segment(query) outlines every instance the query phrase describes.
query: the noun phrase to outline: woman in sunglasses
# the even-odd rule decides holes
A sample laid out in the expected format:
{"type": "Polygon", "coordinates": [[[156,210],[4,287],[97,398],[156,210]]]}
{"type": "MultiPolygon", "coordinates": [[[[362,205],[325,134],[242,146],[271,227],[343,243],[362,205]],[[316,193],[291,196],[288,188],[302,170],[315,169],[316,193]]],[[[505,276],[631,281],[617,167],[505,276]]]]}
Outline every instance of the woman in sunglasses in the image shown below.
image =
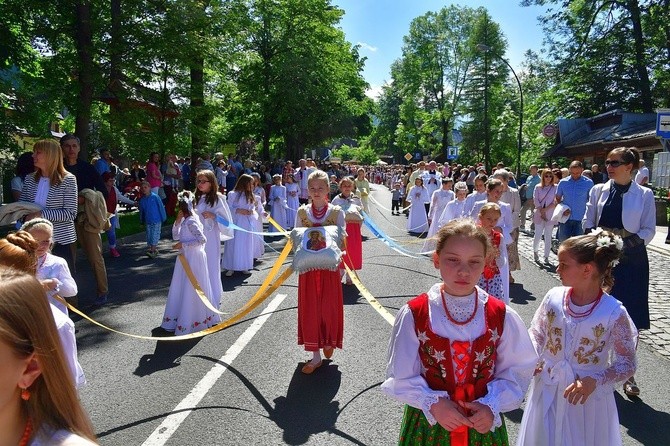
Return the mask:
{"type": "MultiPolygon", "coordinates": [[[[622,303],[630,315],[638,330],[650,328],[648,295],[649,287],[649,263],[646,246],[655,236],[656,209],[652,190],[638,185],[633,179],[640,163],[640,154],[636,148],[619,147],[610,151],[605,162],[609,181],[595,186],[591,189],[584,219],[584,227],[587,232],[598,227],[608,230],[622,237],[624,244],[623,255],[619,264],[613,268],[614,284],[609,293],[622,303]]],[[[632,376],[624,385],[624,392],[629,396],[639,396],[640,390],[632,376]]]]}

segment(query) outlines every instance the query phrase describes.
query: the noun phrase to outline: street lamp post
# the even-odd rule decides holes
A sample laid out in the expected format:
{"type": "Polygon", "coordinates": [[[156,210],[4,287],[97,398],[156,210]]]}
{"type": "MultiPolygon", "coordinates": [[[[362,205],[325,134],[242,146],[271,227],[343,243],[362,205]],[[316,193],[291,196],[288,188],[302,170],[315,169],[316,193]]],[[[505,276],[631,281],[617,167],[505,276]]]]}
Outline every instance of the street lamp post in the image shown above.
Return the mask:
{"type": "Polygon", "coordinates": [[[502,61],[508,66],[515,78],[519,89],[520,98],[519,123],[517,149],[517,163],[516,180],[520,182],[521,168],[522,133],[523,125],[523,93],[520,81],[516,73],[508,61],[498,54],[491,51],[493,49],[489,46],[484,44],[478,44],[476,47],[478,51],[489,52],[502,61]]]}

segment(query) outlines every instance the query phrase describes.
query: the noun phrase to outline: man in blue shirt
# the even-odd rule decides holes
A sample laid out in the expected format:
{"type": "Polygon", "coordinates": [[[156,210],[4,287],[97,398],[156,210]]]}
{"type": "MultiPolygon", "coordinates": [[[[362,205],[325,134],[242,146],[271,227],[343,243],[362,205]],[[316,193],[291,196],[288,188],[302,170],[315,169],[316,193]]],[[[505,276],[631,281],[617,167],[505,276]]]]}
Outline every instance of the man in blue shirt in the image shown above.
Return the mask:
{"type": "Polygon", "coordinates": [[[571,237],[583,234],[582,220],[586,210],[586,205],[590,191],[593,186],[592,180],[582,176],[583,168],[582,162],[574,160],[569,166],[570,176],[560,180],[556,194],[556,202],[566,204],[570,209],[565,212],[564,215],[569,215],[569,219],[564,223],[559,223],[558,235],[559,243],[571,237]]]}
{"type": "MultiPolygon", "coordinates": [[[[530,173],[525,182],[525,201],[520,210],[520,230],[525,232],[526,216],[529,210],[531,213],[531,221],[532,219],[532,214],[534,209],[533,194],[536,185],[540,183],[541,179],[538,173],[538,167],[535,165],[530,165],[530,173]]],[[[531,230],[533,226],[531,222],[531,230]]]]}

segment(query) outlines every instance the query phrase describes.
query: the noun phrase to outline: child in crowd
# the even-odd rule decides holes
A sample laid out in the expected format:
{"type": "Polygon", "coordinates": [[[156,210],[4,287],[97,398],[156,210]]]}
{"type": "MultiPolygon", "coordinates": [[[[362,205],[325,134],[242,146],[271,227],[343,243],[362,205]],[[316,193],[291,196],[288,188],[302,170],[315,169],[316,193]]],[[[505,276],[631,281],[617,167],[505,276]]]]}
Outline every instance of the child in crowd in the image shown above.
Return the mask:
{"type": "Polygon", "coordinates": [[[36,218],[24,223],[20,230],[26,231],[31,234],[38,244],[36,252],[37,260],[37,267],[36,276],[43,286],[51,304],[60,310],[66,315],[70,315],[66,305],[55,297],[57,294],[63,298],[69,298],[77,295],[78,291],[77,285],[71,274],[66,261],[62,258],[51,254],[50,250],[53,243],[53,225],[50,221],[40,218],[36,218]]]}
{"type": "Polygon", "coordinates": [[[400,215],[400,207],[402,200],[404,196],[404,192],[401,188],[401,182],[395,182],[393,186],[392,193],[392,200],[391,207],[392,215],[400,215]]]}
{"type": "MultiPolygon", "coordinates": [[[[182,335],[200,331],[215,325],[221,321],[220,316],[214,313],[206,307],[198,296],[195,285],[191,281],[181,260],[177,258],[169,290],[161,328],[177,335],[182,335]]],[[[193,210],[193,193],[189,191],[182,191],[178,196],[178,213],[172,228],[173,239],[178,242],[172,248],[179,251],[179,257],[183,256],[197,284],[207,297],[212,296],[207,259],[205,251],[206,240],[203,227],[193,210]]]]}
{"type": "Polygon", "coordinates": [[[329,198],[331,202],[339,192],[339,184],[336,175],[330,175],[330,185],[329,198]]]}
{"type": "Polygon", "coordinates": [[[484,174],[480,174],[475,177],[474,188],[475,186],[475,190],[466,197],[465,208],[465,215],[469,215],[470,212],[473,208],[475,203],[479,201],[486,200],[487,198],[486,182],[488,181],[488,176],[484,174]]]}
{"type": "Polygon", "coordinates": [[[253,268],[254,260],[256,253],[255,247],[257,242],[255,234],[251,233],[256,231],[258,218],[262,218],[258,215],[258,200],[253,193],[253,179],[250,175],[242,174],[238,179],[233,189],[228,196],[228,203],[233,219],[233,223],[243,229],[236,230],[234,237],[225,243],[222,267],[226,271],[225,276],[230,278],[236,270],[246,275],[251,274],[250,270],[253,268]]]}
{"type": "Polygon", "coordinates": [[[536,185],[533,192],[533,199],[535,211],[532,218],[535,230],[533,244],[534,259],[537,264],[540,260],[538,252],[541,238],[544,240],[544,263],[549,265],[549,255],[551,247],[553,229],[556,223],[551,219],[556,205],[555,199],[557,188],[553,183],[553,174],[550,169],[543,169],[540,184],[536,185]]]}
{"type": "Polygon", "coordinates": [[[366,177],[366,173],[364,168],[361,167],[357,169],[357,176],[355,180],[355,190],[358,195],[361,199],[363,206],[365,212],[369,214],[369,201],[370,185],[366,177]]]}
{"type": "Polygon", "coordinates": [[[439,228],[439,218],[442,214],[446,206],[449,202],[453,201],[455,197],[455,193],[451,190],[453,186],[453,179],[446,177],[441,179],[441,188],[434,191],[431,197],[428,215],[428,219],[429,227],[426,240],[423,251],[430,251],[434,250],[434,241],[433,237],[439,228]]]}
{"type": "Polygon", "coordinates": [[[390,343],[386,378],[381,387],[384,393],[406,404],[399,440],[399,444],[473,444],[508,445],[507,433],[501,413],[519,408],[531,379],[537,356],[522,320],[514,310],[476,286],[492,249],[488,237],[469,219],[458,219],[450,222],[437,232],[437,249],[433,255],[434,267],[439,270],[442,280],[401,308],[396,318],[390,343]]]}
{"type": "MultiPolygon", "coordinates": [[[[361,212],[362,210],[362,203],[359,197],[353,194],[354,184],[353,180],[349,177],[344,177],[339,184],[340,193],[332,201],[333,205],[340,206],[345,213],[346,231],[347,235],[346,244],[346,251],[343,260],[343,265],[346,264],[351,270],[358,270],[362,269],[362,243],[361,226],[363,219],[361,212]]],[[[352,284],[351,279],[342,265],[342,275],[346,277],[346,284],[352,284]]]]}
{"type": "MultiPolygon", "coordinates": [[[[285,229],[288,228],[287,219],[287,206],[286,187],[281,182],[282,178],[280,174],[276,174],[272,176],[273,184],[270,190],[269,198],[271,209],[271,217],[281,226],[285,229]]],[[[269,225],[269,232],[279,232],[273,225],[269,225]]]]}
{"type": "Polygon", "coordinates": [[[113,173],[109,172],[105,172],[102,176],[107,192],[106,204],[107,212],[111,214],[110,223],[110,228],[106,231],[109,247],[110,255],[116,258],[120,257],[120,253],[116,248],[116,229],[120,227],[117,212],[117,204],[120,203],[133,206],[137,206],[137,202],[131,200],[122,194],[115,185],[115,177],[113,173]]]}
{"type": "Polygon", "coordinates": [[[202,170],[197,173],[196,180],[195,203],[195,210],[203,226],[206,239],[205,251],[207,259],[207,265],[210,285],[212,293],[209,297],[214,308],[219,308],[223,290],[220,271],[221,253],[221,241],[230,240],[234,235],[233,229],[217,221],[217,217],[232,223],[233,219],[225,196],[218,192],[218,182],[213,170],[202,170]]]}
{"type": "Polygon", "coordinates": [[[494,203],[486,203],[481,207],[478,217],[478,224],[490,240],[492,247],[491,255],[488,259],[481,277],[478,283],[478,286],[507,303],[509,303],[509,299],[504,292],[502,277],[498,263],[500,258],[500,248],[502,240],[502,234],[498,231],[495,228],[501,215],[500,207],[494,203]]]}
{"type": "Polygon", "coordinates": [[[286,215],[287,229],[292,229],[294,225],[297,210],[300,205],[299,202],[299,194],[300,192],[299,185],[295,182],[293,174],[286,175],[286,183],[287,203],[286,215]]]}
{"type": "Polygon", "coordinates": [[[583,445],[606,446],[622,444],[614,390],[617,385],[635,374],[636,366],[637,331],[624,306],[614,297],[603,291],[613,286],[612,270],[623,253],[623,240],[610,232],[600,229],[589,234],[570,238],[559,246],[557,271],[563,286],[549,290],[534,316],[529,332],[540,358],[523,417],[518,445],[583,445]]]}
{"type": "Polygon", "coordinates": [[[156,193],[152,192],[150,184],[144,180],[141,184],[141,191],[143,195],[139,202],[139,210],[140,222],[145,225],[148,250],[146,254],[151,258],[156,258],[158,253],[157,249],[157,245],[160,238],[162,224],[167,218],[165,208],[161,200],[156,193]]]}
{"type": "MultiPolygon", "coordinates": [[[[331,359],[335,348],[342,348],[344,316],[343,298],[340,272],[336,271],[322,270],[313,270],[299,274],[298,289],[298,344],[303,345],[306,351],[312,352],[312,359],[302,367],[302,373],[311,374],[322,365],[321,348],[326,359],[331,359]]],[[[294,227],[306,227],[336,225],[345,230],[345,216],[340,207],[328,203],[329,179],[325,172],[317,170],[308,175],[308,188],[311,204],[302,205],[298,210],[294,227]]]]}
{"type": "Polygon", "coordinates": [[[466,182],[459,182],[454,185],[455,198],[446,205],[444,210],[438,219],[438,230],[450,221],[456,219],[465,217],[467,215],[466,204],[466,200],[468,192],[468,188],[466,182]]]}
{"type": "Polygon", "coordinates": [[[430,198],[427,190],[423,185],[423,179],[419,177],[415,179],[415,185],[407,192],[407,201],[411,202],[411,206],[409,210],[409,217],[407,223],[407,231],[411,233],[423,233],[428,231],[428,219],[425,204],[429,202],[430,198]]]}
{"type": "Polygon", "coordinates": [[[254,180],[254,185],[253,192],[256,202],[256,211],[258,215],[258,219],[255,220],[255,227],[254,232],[259,233],[254,235],[254,252],[253,259],[255,263],[260,257],[261,258],[265,250],[265,246],[263,236],[258,234],[263,233],[263,225],[264,219],[267,215],[265,208],[267,204],[267,196],[260,180],[260,173],[254,172],[250,174],[254,180]]]}

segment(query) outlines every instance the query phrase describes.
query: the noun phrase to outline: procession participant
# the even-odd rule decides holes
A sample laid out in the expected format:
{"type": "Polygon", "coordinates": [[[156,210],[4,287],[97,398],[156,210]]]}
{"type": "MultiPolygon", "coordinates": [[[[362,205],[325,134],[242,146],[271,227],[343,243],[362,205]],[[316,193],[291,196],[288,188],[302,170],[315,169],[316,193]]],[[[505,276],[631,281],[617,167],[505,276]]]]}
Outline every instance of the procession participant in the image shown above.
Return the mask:
{"type": "MultiPolygon", "coordinates": [[[[638,330],[650,328],[649,303],[649,261],[646,246],[654,237],[656,230],[656,211],[653,192],[649,189],[641,186],[632,180],[633,172],[637,169],[640,158],[639,152],[634,148],[619,147],[609,152],[605,163],[609,179],[606,183],[595,186],[590,192],[583,223],[586,231],[599,227],[610,231],[622,237],[624,242],[624,254],[620,263],[613,269],[614,285],[609,293],[622,302],[638,330]]],[[[630,396],[637,396],[641,392],[633,377],[624,384],[624,392],[630,396]]]]}
{"type": "Polygon", "coordinates": [[[443,213],[447,205],[455,199],[455,194],[451,189],[453,185],[453,179],[444,176],[441,180],[441,188],[432,192],[428,214],[428,219],[429,229],[421,252],[433,251],[435,247],[435,242],[433,238],[439,228],[439,219],[443,213]]]}
{"type": "Polygon", "coordinates": [[[506,247],[508,254],[509,278],[509,283],[515,283],[510,271],[520,270],[521,266],[518,251],[518,244],[520,220],[519,216],[521,205],[520,196],[518,190],[509,186],[510,181],[513,180],[513,176],[506,169],[499,169],[494,172],[492,177],[501,180],[503,185],[503,192],[500,199],[501,202],[506,203],[510,206],[512,221],[512,227],[510,231],[511,240],[506,247]]]}
{"type": "MultiPolygon", "coordinates": [[[[264,219],[267,215],[265,209],[267,202],[267,196],[264,189],[261,184],[260,173],[254,172],[250,174],[254,180],[253,185],[254,183],[253,193],[256,200],[256,210],[258,217],[255,221],[255,227],[254,232],[260,233],[255,235],[254,240],[254,251],[253,260],[255,262],[262,257],[265,251],[265,246],[263,236],[259,234],[263,232],[263,227],[264,219]]],[[[270,225],[270,229],[272,232],[273,225],[270,225]]]]}
{"type": "MultiPolygon", "coordinates": [[[[221,322],[220,316],[207,308],[198,296],[196,289],[180,259],[177,257],[168,294],[164,313],[161,328],[177,335],[182,335],[200,331],[213,326],[221,322]]],[[[178,194],[178,213],[172,228],[172,238],[178,242],[172,248],[179,251],[179,255],[185,258],[193,277],[204,294],[211,299],[212,293],[205,250],[206,240],[203,227],[193,210],[193,193],[189,191],[183,191],[178,194]]]]}
{"type": "Polygon", "coordinates": [[[529,332],[540,358],[523,417],[517,446],[551,445],[555,446],[574,445],[610,446],[622,444],[619,422],[613,388],[634,374],[636,367],[636,349],[637,331],[623,304],[603,290],[612,287],[612,268],[621,257],[624,241],[610,232],[601,230],[590,234],[570,238],[561,244],[558,254],[559,260],[557,271],[563,286],[554,288],[548,292],[534,316],[529,332]]]}
{"type": "MultiPolygon", "coordinates": [[[[340,193],[332,200],[332,204],[341,207],[345,214],[346,229],[347,237],[346,252],[343,258],[343,264],[345,264],[352,270],[358,270],[362,269],[362,243],[361,226],[363,219],[361,212],[363,206],[360,198],[353,194],[354,182],[350,177],[344,177],[339,184],[340,193]]],[[[346,282],[348,285],[352,284],[351,279],[342,266],[341,270],[343,277],[346,276],[346,282]]]]}
{"type": "Polygon", "coordinates": [[[285,183],[287,197],[286,202],[287,207],[286,210],[286,222],[287,224],[286,229],[292,229],[295,221],[297,210],[300,205],[299,200],[299,187],[297,183],[296,184],[292,174],[286,176],[286,185],[285,183]]]}
{"type": "Polygon", "coordinates": [[[478,216],[478,225],[488,237],[492,247],[491,253],[487,259],[485,268],[477,285],[491,295],[498,297],[507,304],[509,303],[509,297],[505,295],[499,266],[503,263],[500,252],[502,239],[502,235],[495,227],[501,215],[500,207],[494,203],[486,203],[480,210],[478,216]]]}
{"type": "Polygon", "coordinates": [[[299,187],[300,188],[299,201],[300,204],[307,204],[309,195],[308,186],[308,181],[309,175],[315,170],[307,166],[307,161],[304,159],[299,159],[299,166],[296,170],[294,176],[299,187]]]}
{"type": "MultiPolygon", "coordinates": [[[[287,187],[281,184],[282,177],[279,173],[278,174],[273,175],[273,184],[270,189],[269,198],[271,209],[270,215],[281,227],[285,229],[289,227],[287,216],[287,187]]],[[[272,225],[270,225],[269,232],[278,232],[279,230],[272,225]]]]}
{"type": "Polygon", "coordinates": [[[551,245],[553,230],[555,222],[551,219],[556,205],[555,200],[555,196],[557,188],[553,181],[554,175],[550,169],[543,169],[541,176],[541,182],[534,188],[533,197],[535,211],[532,218],[535,230],[533,242],[533,250],[535,263],[539,263],[540,259],[538,255],[540,240],[544,239],[544,263],[549,265],[549,256],[551,245]]]}
{"type": "Polygon", "coordinates": [[[217,217],[232,223],[233,219],[225,195],[218,192],[218,182],[214,173],[209,170],[201,170],[196,174],[195,211],[203,226],[206,243],[204,248],[207,260],[207,266],[211,291],[210,300],[214,308],[219,308],[223,292],[220,269],[221,255],[221,242],[231,239],[234,235],[234,230],[217,221],[217,217]]]}
{"type": "Polygon", "coordinates": [[[362,167],[357,169],[357,176],[354,181],[355,187],[355,191],[359,196],[363,206],[364,211],[369,214],[369,201],[370,185],[368,181],[365,177],[365,171],[362,167]]]}
{"type": "Polygon", "coordinates": [[[486,182],[488,181],[488,176],[484,174],[479,174],[475,177],[474,186],[474,191],[468,194],[465,201],[465,211],[466,215],[469,215],[473,208],[475,203],[479,201],[486,200],[487,196],[486,182]]]}
{"type": "Polygon", "coordinates": [[[416,178],[414,186],[407,192],[407,199],[411,204],[409,211],[409,217],[407,223],[407,231],[411,233],[423,233],[428,231],[428,221],[426,209],[423,204],[430,200],[427,190],[423,185],[423,179],[419,177],[416,178]]]}
{"type": "Polygon", "coordinates": [[[385,380],[380,387],[384,393],[406,405],[398,444],[453,445],[482,444],[508,445],[506,428],[501,413],[519,408],[530,381],[537,356],[522,320],[514,310],[476,286],[485,266],[491,247],[487,237],[471,220],[462,219],[450,222],[437,232],[437,248],[433,256],[434,267],[439,270],[442,282],[432,286],[429,291],[409,301],[398,313],[391,336],[385,380]]]}
{"type": "MultiPolygon", "coordinates": [[[[341,277],[338,271],[316,269],[299,274],[298,285],[298,345],[304,345],[305,350],[312,353],[312,358],[302,368],[302,373],[311,374],[322,365],[321,348],[326,359],[331,359],[335,348],[342,348],[344,317],[341,277]]],[[[325,172],[317,170],[310,174],[308,183],[311,205],[303,205],[298,210],[295,223],[295,228],[335,225],[344,232],[345,224],[345,216],[340,207],[328,203],[329,179],[325,172]]]]}
{"type": "Polygon", "coordinates": [[[242,174],[239,178],[233,190],[228,193],[228,205],[233,218],[233,223],[244,230],[235,230],[234,237],[226,242],[222,261],[222,268],[226,270],[225,277],[231,277],[235,271],[239,271],[243,274],[248,275],[253,267],[255,251],[255,235],[249,232],[256,232],[256,223],[259,217],[257,209],[258,205],[256,197],[253,193],[253,179],[250,175],[242,174]]]}
{"type": "Polygon", "coordinates": [[[96,444],[94,430],[78,398],[63,349],[60,343],[53,316],[41,286],[35,278],[24,272],[2,268],[0,272],[0,374],[3,378],[0,382],[2,425],[0,432],[0,444],[15,445],[52,445],[91,446],[96,444]],[[26,296],[34,297],[26,300],[26,296]]]}
{"type": "MultiPolygon", "coordinates": [[[[441,185],[442,175],[437,169],[437,163],[434,161],[430,161],[428,165],[427,169],[423,172],[422,177],[425,186],[428,192],[431,198],[434,192],[440,189],[441,185]]],[[[429,211],[427,208],[427,212],[429,211]]],[[[453,179],[452,184],[453,186],[453,179]]]]}
{"type": "Polygon", "coordinates": [[[468,187],[466,183],[462,182],[459,182],[454,185],[455,199],[446,204],[444,210],[438,219],[438,230],[447,223],[455,219],[466,217],[468,214],[466,207],[466,199],[468,192],[468,187]]]}

